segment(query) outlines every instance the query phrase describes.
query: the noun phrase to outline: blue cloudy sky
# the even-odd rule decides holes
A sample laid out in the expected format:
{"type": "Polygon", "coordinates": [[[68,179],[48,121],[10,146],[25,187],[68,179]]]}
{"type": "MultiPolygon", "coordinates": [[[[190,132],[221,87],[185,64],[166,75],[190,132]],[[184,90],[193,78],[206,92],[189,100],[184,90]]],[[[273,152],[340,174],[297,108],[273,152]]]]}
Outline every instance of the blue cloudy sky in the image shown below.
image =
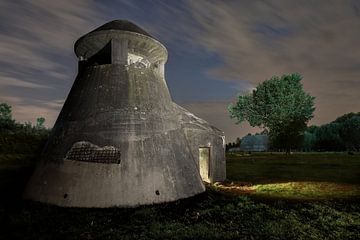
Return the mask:
{"type": "Polygon", "coordinates": [[[0,102],[6,102],[12,105],[14,118],[21,122],[28,121],[34,122],[37,116],[44,116],[50,128],[54,122],[76,76],[77,60],[73,51],[73,44],[79,37],[110,20],[119,19],[128,19],[140,26],[164,44],[169,51],[169,58],[166,68],[166,78],[173,100],[224,131],[228,141],[232,141],[238,136],[257,131],[246,124],[237,125],[228,116],[226,108],[228,104],[236,99],[236,95],[248,91],[262,81],[274,75],[296,72],[303,74],[303,83],[305,90],[316,97],[316,112],[312,124],[326,123],[347,112],[360,111],[360,0],[268,1],[234,0],[212,1],[138,0],[134,1],[86,0],[63,0],[59,1],[39,0],[27,1],[1,0],[0,8],[0,102]]]}

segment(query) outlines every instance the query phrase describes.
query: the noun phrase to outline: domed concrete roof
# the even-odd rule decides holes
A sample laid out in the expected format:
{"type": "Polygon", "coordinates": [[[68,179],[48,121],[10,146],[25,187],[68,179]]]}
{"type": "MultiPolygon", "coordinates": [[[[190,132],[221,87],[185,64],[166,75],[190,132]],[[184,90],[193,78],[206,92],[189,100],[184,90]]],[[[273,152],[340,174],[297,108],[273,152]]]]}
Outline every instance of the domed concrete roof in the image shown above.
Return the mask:
{"type": "Polygon", "coordinates": [[[84,35],[77,40],[74,45],[74,51],[78,57],[83,57],[88,58],[100,50],[113,39],[121,39],[125,36],[129,39],[136,40],[129,44],[135,45],[130,47],[133,49],[144,49],[144,46],[134,46],[137,44],[144,41],[152,42],[151,44],[147,44],[149,51],[154,52],[161,52],[160,56],[161,55],[166,57],[163,58],[167,58],[167,53],[166,49],[159,41],[144,30],[135,24],[129,21],[125,20],[114,20],[107,23],[84,35]]]}
{"type": "Polygon", "coordinates": [[[133,32],[152,37],[151,35],[141,28],[135,24],[129,21],[125,20],[114,20],[103,25],[90,32],[91,33],[106,30],[119,30],[133,32]]]}

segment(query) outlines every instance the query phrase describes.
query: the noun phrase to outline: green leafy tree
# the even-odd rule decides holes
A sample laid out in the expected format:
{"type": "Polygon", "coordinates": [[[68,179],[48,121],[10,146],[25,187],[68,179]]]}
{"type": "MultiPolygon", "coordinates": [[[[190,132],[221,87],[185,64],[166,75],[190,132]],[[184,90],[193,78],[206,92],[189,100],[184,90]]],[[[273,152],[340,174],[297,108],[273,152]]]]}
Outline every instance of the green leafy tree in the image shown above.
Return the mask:
{"type": "Polygon", "coordinates": [[[341,123],[334,122],[330,122],[332,123],[325,124],[319,127],[316,132],[316,148],[321,151],[341,151],[345,149],[345,144],[341,136],[340,137],[341,127],[342,129],[341,123]]]}
{"type": "Polygon", "coordinates": [[[317,140],[316,134],[319,128],[319,127],[315,125],[310,125],[312,126],[307,127],[304,133],[303,138],[304,136],[303,143],[302,147],[304,151],[312,151],[316,150],[316,146],[317,140]]]}
{"type": "MultiPolygon", "coordinates": [[[[315,133],[316,137],[315,145],[315,149],[322,151],[343,151],[347,150],[356,151],[360,151],[360,112],[356,113],[350,113],[342,115],[332,122],[313,129],[313,133],[315,133]]],[[[310,126],[307,131],[311,130],[310,126]]]]}
{"type": "Polygon", "coordinates": [[[356,113],[352,112],[345,114],[339,117],[334,121],[332,122],[339,123],[343,123],[348,120],[353,118],[354,117],[360,117],[360,112],[356,113]]]}
{"type": "Polygon", "coordinates": [[[0,118],[1,120],[6,119],[12,119],[11,108],[11,106],[5,103],[1,103],[0,106],[0,118]]]}
{"type": "Polygon", "coordinates": [[[316,132],[319,128],[319,127],[315,125],[312,125],[308,127],[306,131],[310,133],[315,134],[316,132]]]}
{"type": "Polygon", "coordinates": [[[360,116],[355,115],[351,117],[344,120],[344,121],[341,125],[341,129],[339,133],[339,134],[343,141],[347,150],[351,150],[360,151],[360,116]]]}
{"type": "Polygon", "coordinates": [[[238,136],[236,139],[236,144],[235,142],[236,146],[236,147],[240,147],[241,143],[241,140],[238,136]]]}
{"type": "Polygon", "coordinates": [[[315,149],[316,139],[316,134],[311,132],[307,130],[304,132],[303,149],[305,151],[313,151],[315,149]]]}
{"type": "Polygon", "coordinates": [[[231,117],[237,119],[239,123],[247,120],[252,127],[258,126],[265,129],[269,132],[269,136],[273,147],[284,149],[288,152],[293,148],[298,147],[301,143],[303,138],[302,134],[306,128],[308,121],[313,117],[313,113],[315,109],[314,104],[314,98],[304,91],[301,82],[302,78],[300,74],[295,73],[288,75],[284,75],[280,77],[275,76],[259,84],[251,93],[239,96],[238,101],[234,104],[230,104],[228,108],[230,113],[231,117]]]}
{"type": "Polygon", "coordinates": [[[16,127],[15,124],[15,120],[12,119],[12,111],[11,106],[6,103],[1,103],[0,106],[0,129],[5,130],[12,130],[16,127]]]}
{"type": "Polygon", "coordinates": [[[38,119],[37,117],[36,124],[36,129],[43,129],[45,128],[44,124],[45,122],[45,118],[43,117],[39,117],[38,119]]]}

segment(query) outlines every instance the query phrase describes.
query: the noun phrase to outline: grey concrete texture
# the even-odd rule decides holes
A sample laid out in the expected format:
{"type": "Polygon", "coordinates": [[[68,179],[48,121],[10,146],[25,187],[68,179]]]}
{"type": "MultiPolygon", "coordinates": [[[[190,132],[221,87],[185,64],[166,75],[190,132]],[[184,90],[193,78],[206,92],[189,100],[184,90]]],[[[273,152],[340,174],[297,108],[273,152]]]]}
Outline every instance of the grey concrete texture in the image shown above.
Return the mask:
{"type": "Polygon", "coordinates": [[[190,197],[205,191],[205,187],[199,172],[199,147],[206,146],[210,148],[209,171],[210,182],[225,180],[226,176],[224,144],[224,134],[203,120],[195,116],[172,101],[164,76],[164,67],[167,57],[166,48],[155,39],[137,32],[131,32],[127,30],[109,29],[94,31],[79,39],[75,46],[75,51],[80,60],[78,74],[55,124],[53,130],[41,156],[41,160],[28,184],[24,195],[26,199],[68,207],[132,207],[140,205],[167,202],[190,197]],[[138,62],[128,62],[131,53],[138,62]]]}

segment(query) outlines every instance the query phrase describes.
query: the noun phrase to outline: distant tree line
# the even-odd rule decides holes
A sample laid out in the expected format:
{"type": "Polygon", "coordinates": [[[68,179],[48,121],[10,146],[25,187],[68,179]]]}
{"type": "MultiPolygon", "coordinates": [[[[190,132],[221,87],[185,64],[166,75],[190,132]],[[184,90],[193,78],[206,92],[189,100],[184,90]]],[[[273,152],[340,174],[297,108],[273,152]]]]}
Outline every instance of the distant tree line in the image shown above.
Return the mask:
{"type": "Polygon", "coordinates": [[[314,100],[315,98],[304,91],[301,81],[303,77],[297,73],[279,76],[275,76],[262,82],[251,92],[241,94],[235,103],[229,105],[228,109],[231,117],[235,119],[240,123],[245,121],[249,122],[250,126],[256,126],[267,130],[269,138],[270,150],[291,152],[295,150],[300,151],[360,151],[360,113],[351,113],[343,115],[332,122],[321,126],[313,126],[307,127],[308,122],[313,118],[313,113],[315,109],[314,100]]]}
{"type": "Polygon", "coordinates": [[[303,149],[306,151],[360,151],[360,112],[356,113],[351,112],[342,116],[338,118],[334,121],[320,126],[312,126],[308,127],[304,133],[303,140],[303,149]]]}
{"type": "MultiPolygon", "coordinates": [[[[297,142],[293,141],[293,151],[360,151],[360,112],[356,113],[352,112],[339,117],[335,120],[329,123],[319,126],[314,125],[307,127],[305,131],[297,137],[297,142]]],[[[285,140],[280,138],[275,139],[269,138],[270,142],[269,151],[286,151],[282,142],[285,140]]],[[[240,147],[241,139],[237,137],[236,143],[228,143],[226,146],[226,151],[232,148],[240,147]]],[[[269,135],[265,130],[261,133],[257,133],[254,135],[261,134],[269,135]]]]}
{"type": "Polygon", "coordinates": [[[235,142],[231,142],[227,143],[225,147],[225,151],[228,152],[229,150],[230,149],[235,148],[239,148],[241,143],[241,140],[238,136],[235,142]]]}
{"type": "Polygon", "coordinates": [[[12,110],[11,106],[6,103],[1,103],[0,106],[0,154],[10,154],[14,153],[23,154],[31,154],[40,152],[43,146],[49,137],[50,129],[46,128],[44,124],[46,119],[42,117],[38,117],[35,125],[32,125],[31,122],[20,123],[15,121],[12,117],[12,110]]]}

